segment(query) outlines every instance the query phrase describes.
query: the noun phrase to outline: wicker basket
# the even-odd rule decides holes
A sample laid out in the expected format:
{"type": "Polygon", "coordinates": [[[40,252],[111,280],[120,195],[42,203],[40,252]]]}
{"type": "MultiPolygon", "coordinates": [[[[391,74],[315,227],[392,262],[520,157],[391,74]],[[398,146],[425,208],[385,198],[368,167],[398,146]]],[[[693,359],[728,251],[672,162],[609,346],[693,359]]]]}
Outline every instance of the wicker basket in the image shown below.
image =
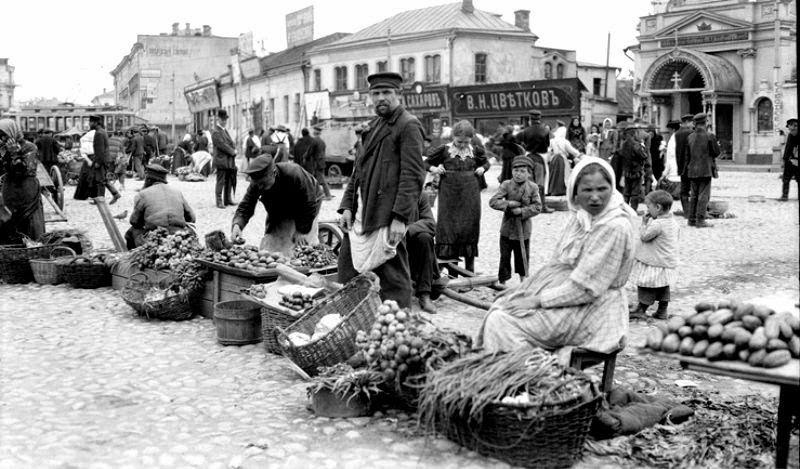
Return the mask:
{"type": "Polygon", "coordinates": [[[33,274],[29,260],[34,259],[46,258],[50,255],[50,251],[57,245],[46,245],[34,247],[26,247],[23,245],[6,245],[0,247],[0,279],[5,283],[11,284],[16,283],[27,283],[33,281],[33,274]]]}
{"type": "Polygon", "coordinates": [[[66,246],[57,246],[51,250],[49,259],[31,259],[29,262],[36,283],[43,285],[55,285],[63,282],[63,279],[60,277],[57,265],[58,258],[53,255],[59,251],[64,251],[68,253],[70,258],[74,258],[76,254],[74,250],[66,246]]]}
{"type": "Polygon", "coordinates": [[[95,255],[90,258],[85,256],[77,256],[69,260],[59,260],[56,262],[58,273],[64,281],[76,288],[87,289],[94,289],[111,285],[111,277],[110,270],[105,263],[105,259],[103,255],[95,255]],[[104,263],[95,263],[94,260],[102,260],[104,263]],[[84,260],[89,262],[77,262],[80,260],[84,260]]]}
{"type": "Polygon", "coordinates": [[[285,311],[280,310],[261,303],[262,331],[262,337],[265,348],[268,353],[279,354],[283,351],[279,345],[277,327],[285,329],[287,328],[298,319],[298,316],[294,316],[285,311]]]}
{"type": "Polygon", "coordinates": [[[310,308],[296,321],[287,328],[276,326],[279,346],[285,356],[310,375],[316,375],[319,367],[331,366],[349,359],[356,351],[355,339],[358,330],[368,331],[375,320],[377,309],[381,303],[377,278],[374,274],[356,276],[340,290],[332,294],[317,305],[310,308]],[[284,345],[284,341],[288,341],[288,335],[294,331],[312,335],[318,321],[324,316],[333,313],[342,315],[343,319],[336,327],[323,337],[302,346],[284,345]]]}
{"type": "Polygon", "coordinates": [[[145,272],[136,272],[130,276],[121,293],[123,300],[136,311],[138,315],[149,319],[172,320],[178,321],[189,319],[194,315],[190,303],[192,292],[183,288],[176,294],[163,299],[147,301],[145,298],[149,290],[154,287],[165,289],[171,288],[175,283],[175,279],[165,278],[158,280],[151,280],[145,272]]]}
{"type": "Polygon", "coordinates": [[[538,412],[530,412],[535,406],[522,407],[493,404],[486,407],[480,425],[466,418],[452,418],[447,427],[441,429],[448,438],[471,450],[483,455],[504,461],[513,466],[537,468],[567,468],[573,466],[582,457],[585,440],[590,428],[591,423],[602,402],[603,396],[593,383],[584,394],[573,400],[556,405],[539,406],[538,412]]]}

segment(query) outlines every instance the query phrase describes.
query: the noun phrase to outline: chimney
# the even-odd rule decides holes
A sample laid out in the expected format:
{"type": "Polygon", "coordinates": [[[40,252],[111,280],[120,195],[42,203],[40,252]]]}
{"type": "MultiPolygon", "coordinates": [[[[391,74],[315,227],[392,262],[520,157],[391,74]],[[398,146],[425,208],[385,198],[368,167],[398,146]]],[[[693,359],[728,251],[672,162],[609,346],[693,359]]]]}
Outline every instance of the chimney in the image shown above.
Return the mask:
{"type": "Polygon", "coordinates": [[[191,26],[189,22],[186,22],[185,25],[185,29],[184,34],[187,35],[191,35],[191,26]]]}
{"type": "Polygon", "coordinates": [[[530,32],[529,20],[530,16],[530,10],[518,10],[514,12],[515,20],[515,26],[527,32],[530,32]]]}
{"type": "Polygon", "coordinates": [[[210,37],[212,35],[211,31],[211,27],[208,25],[203,25],[202,28],[202,35],[206,37],[210,37]]]}
{"type": "Polygon", "coordinates": [[[471,14],[474,12],[474,8],[473,1],[471,0],[462,0],[462,5],[461,9],[464,13],[471,14]]]}
{"type": "Polygon", "coordinates": [[[179,24],[178,22],[174,22],[172,25],[172,31],[171,35],[176,36],[179,34],[179,24]]]}

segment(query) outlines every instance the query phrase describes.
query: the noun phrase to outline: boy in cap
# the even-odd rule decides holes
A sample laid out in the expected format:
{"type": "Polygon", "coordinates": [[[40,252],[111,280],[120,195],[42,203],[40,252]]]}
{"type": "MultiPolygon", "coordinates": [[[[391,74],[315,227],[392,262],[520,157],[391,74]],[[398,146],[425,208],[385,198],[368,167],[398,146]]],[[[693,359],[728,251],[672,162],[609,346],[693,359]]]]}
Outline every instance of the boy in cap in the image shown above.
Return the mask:
{"type": "Polygon", "coordinates": [[[794,179],[798,184],[798,191],[800,194],[800,167],[798,160],[798,145],[800,141],[798,138],[798,120],[794,118],[787,120],[787,125],[788,133],[784,149],[783,156],[784,168],[782,178],[782,193],[780,201],[787,201],[790,187],[791,180],[794,179]]]}
{"type": "Polygon", "coordinates": [[[512,178],[503,182],[489,201],[490,208],[504,212],[500,230],[500,261],[498,279],[500,285],[504,285],[507,280],[511,278],[511,254],[514,253],[515,271],[520,277],[521,281],[527,276],[528,272],[531,225],[530,218],[540,213],[542,206],[538,186],[529,179],[533,169],[532,160],[523,154],[514,158],[512,165],[512,178]]]}

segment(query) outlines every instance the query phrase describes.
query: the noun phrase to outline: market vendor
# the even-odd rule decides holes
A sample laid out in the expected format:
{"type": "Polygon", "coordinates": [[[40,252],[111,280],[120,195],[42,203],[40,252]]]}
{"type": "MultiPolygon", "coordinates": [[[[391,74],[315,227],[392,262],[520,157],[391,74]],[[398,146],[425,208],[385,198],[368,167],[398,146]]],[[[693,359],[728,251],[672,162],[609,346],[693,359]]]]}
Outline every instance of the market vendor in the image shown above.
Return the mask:
{"type": "Polygon", "coordinates": [[[33,143],[26,141],[13,119],[0,119],[0,166],[2,167],[0,179],[0,245],[15,244],[22,244],[23,236],[35,240],[45,233],[44,215],[40,192],[40,185],[36,176],[38,163],[37,148],[33,143]]]}
{"type": "Polygon", "coordinates": [[[145,170],[145,181],[142,189],[135,197],[133,211],[130,218],[131,228],[126,232],[125,237],[128,249],[132,249],[145,243],[143,238],[146,233],[159,227],[167,228],[171,234],[186,227],[188,223],[194,223],[196,219],[193,211],[180,191],[167,185],[167,176],[168,170],[157,164],[149,164],[145,170]]]}
{"type": "MultiPolygon", "coordinates": [[[[637,215],[624,201],[622,196],[614,187],[615,176],[611,167],[605,160],[595,157],[584,157],[571,173],[568,188],[570,215],[553,255],[543,268],[516,287],[506,291],[494,302],[483,323],[477,343],[489,351],[507,351],[526,346],[534,346],[566,352],[577,346],[599,352],[609,352],[618,348],[628,329],[628,308],[624,288],[634,261],[637,215]]],[[[568,360],[569,353],[562,353],[560,358],[568,360]]]]}
{"type": "Polygon", "coordinates": [[[414,293],[418,300],[422,310],[432,314],[437,312],[436,307],[432,301],[431,296],[432,289],[441,285],[440,280],[440,274],[435,249],[436,222],[429,201],[428,194],[423,192],[419,201],[419,219],[408,227],[405,237],[408,249],[410,273],[414,288],[414,293]]]}
{"type": "Polygon", "coordinates": [[[258,156],[252,160],[249,168],[243,172],[250,177],[250,184],[234,215],[231,233],[233,240],[240,238],[243,230],[253,215],[258,201],[262,203],[267,213],[267,219],[264,236],[260,244],[262,249],[282,253],[290,257],[295,245],[318,244],[317,217],[321,207],[323,196],[318,184],[314,177],[297,164],[291,162],[273,163],[274,154],[258,156]]]}

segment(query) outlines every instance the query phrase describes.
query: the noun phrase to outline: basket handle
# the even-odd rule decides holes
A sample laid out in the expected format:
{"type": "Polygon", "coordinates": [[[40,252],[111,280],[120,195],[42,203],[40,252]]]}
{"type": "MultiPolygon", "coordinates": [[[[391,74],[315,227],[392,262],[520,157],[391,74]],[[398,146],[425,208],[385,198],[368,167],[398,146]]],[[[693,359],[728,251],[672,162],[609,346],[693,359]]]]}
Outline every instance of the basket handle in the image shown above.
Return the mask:
{"type": "Polygon", "coordinates": [[[89,261],[91,263],[92,261],[93,260],[88,257],[81,255],[79,256],[77,255],[71,259],[69,263],[70,264],[74,264],[77,260],[81,259],[89,261]]]}
{"type": "Polygon", "coordinates": [[[50,252],[50,259],[56,259],[53,255],[55,252],[60,250],[67,251],[72,257],[76,257],[77,255],[75,251],[69,247],[64,245],[58,245],[53,248],[50,252]]]}
{"type": "Polygon", "coordinates": [[[140,276],[144,277],[144,282],[145,282],[149,281],[149,277],[146,272],[141,271],[137,271],[130,275],[131,276],[127,279],[130,280],[134,280],[136,276],[140,276]]]}

